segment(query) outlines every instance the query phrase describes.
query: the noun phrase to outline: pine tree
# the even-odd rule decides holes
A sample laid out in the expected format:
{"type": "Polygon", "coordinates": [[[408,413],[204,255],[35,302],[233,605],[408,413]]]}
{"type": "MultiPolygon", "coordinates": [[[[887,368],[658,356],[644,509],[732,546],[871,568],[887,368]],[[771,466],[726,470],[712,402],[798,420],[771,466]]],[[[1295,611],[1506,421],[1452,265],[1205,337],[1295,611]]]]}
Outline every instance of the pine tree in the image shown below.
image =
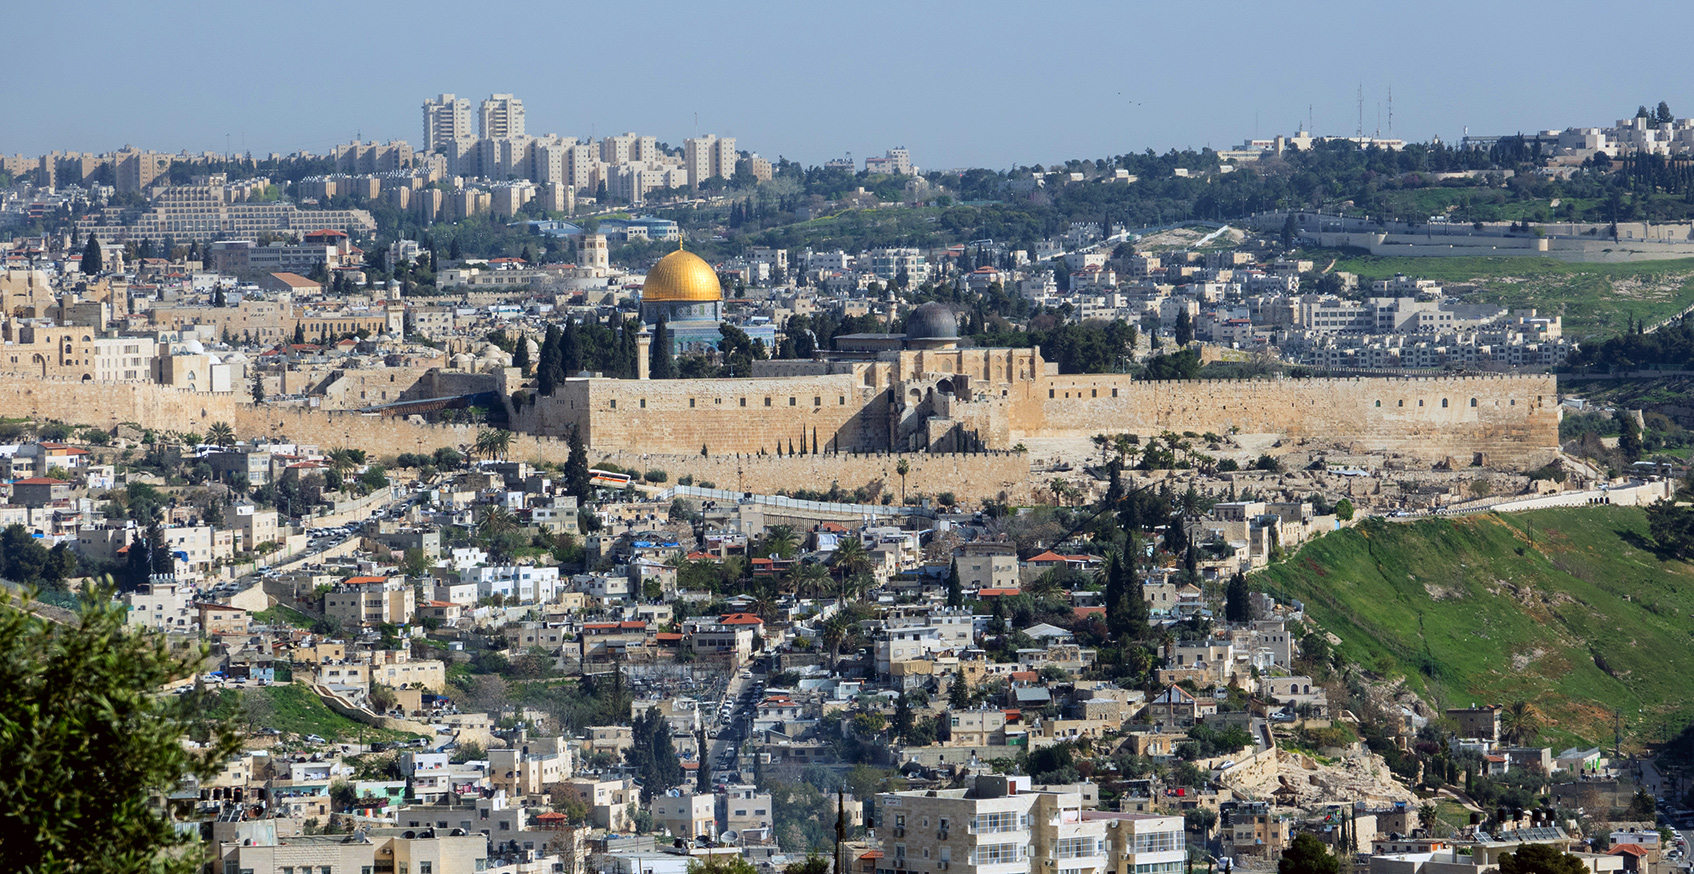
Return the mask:
{"type": "Polygon", "coordinates": [[[103,267],[103,255],[97,239],[94,234],[89,235],[81,260],[81,272],[87,276],[93,276],[99,274],[103,267]]]}

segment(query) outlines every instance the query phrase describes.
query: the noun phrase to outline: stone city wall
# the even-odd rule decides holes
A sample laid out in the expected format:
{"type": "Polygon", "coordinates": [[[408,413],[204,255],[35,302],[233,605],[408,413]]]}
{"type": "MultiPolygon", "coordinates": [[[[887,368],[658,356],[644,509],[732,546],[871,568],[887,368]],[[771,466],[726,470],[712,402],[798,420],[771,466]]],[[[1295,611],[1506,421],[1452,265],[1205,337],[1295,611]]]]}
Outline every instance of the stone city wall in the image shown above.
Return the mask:
{"type": "Polygon", "coordinates": [[[1024,394],[1009,405],[1011,439],[1086,438],[1098,433],[1130,433],[1146,436],[1166,431],[1230,432],[1273,434],[1350,444],[1354,452],[1389,451],[1430,459],[1486,453],[1493,465],[1532,466],[1547,462],[1558,445],[1559,410],[1555,376],[1548,375],[1284,380],[1140,381],[1117,375],[1054,376],[1013,390],[1024,394]]]}
{"type": "Polygon", "coordinates": [[[199,392],[150,384],[84,382],[73,379],[47,379],[7,375],[0,378],[0,416],[43,418],[74,424],[110,428],[127,421],[149,429],[202,432],[215,421],[236,422],[241,397],[232,392],[219,393],[199,392]]]}
{"type": "MultiPolygon", "coordinates": [[[[1008,440],[1083,439],[1099,433],[1156,434],[1163,431],[1267,433],[1346,444],[1355,452],[1388,451],[1434,460],[1484,453],[1492,466],[1530,467],[1545,463],[1557,446],[1558,411],[1555,379],[1547,375],[1379,379],[1146,382],[1115,375],[1057,376],[1010,387],[1010,396],[975,402],[1004,405],[1008,440]]],[[[892,475],[892,456],[850,454],[855,450],[883,451],[887,443],[887,394],[848,374],[805,378],[698,381],[580,380],[517,414],[516,434],[509,455],[514,460],[564,462],[570,424],[583,423],[591,457],[639,468],[663,467],[674,477],[687,473],[741,491],[826,490],[833,480],[848,490],[892,475]],[[813,428],[821,454],[776,458],[777,444],[809,445],[813,428]],[[643,449],[656,460],[640,464],[643,449]]],[[[376,457],[472,446],[480,427],[469,424],[433,424],[335,411],[247,404],[242,393],[200,393],[161,386],[12,378],[0,381],[0,415],[37,417],[108,428],[127,421],[152,429],[202,432],[214,421],[230,421],[239,436],[269,435],[327,448],[362,448],[376,457]]],[[[1029,476],[1022,455],[960,454],[925,476],[925,491],[990,497],[1029,476]]]]}
{"type": "Polygon", "coordinates": [[[546,436],[566,437],[572,427],[580,427],[589,449],[599,451],[643,449],[656,452],[697,453],[705,446],[709,454],[775,452],[815,445],[819,451],[871,451],[887,449],[887,405],[885,393],[850,374],[802,377],[707,380],[635,380],[589,379],[568,381],[553,394],[521,409],[512,423],[517,430],[546,436]]]}

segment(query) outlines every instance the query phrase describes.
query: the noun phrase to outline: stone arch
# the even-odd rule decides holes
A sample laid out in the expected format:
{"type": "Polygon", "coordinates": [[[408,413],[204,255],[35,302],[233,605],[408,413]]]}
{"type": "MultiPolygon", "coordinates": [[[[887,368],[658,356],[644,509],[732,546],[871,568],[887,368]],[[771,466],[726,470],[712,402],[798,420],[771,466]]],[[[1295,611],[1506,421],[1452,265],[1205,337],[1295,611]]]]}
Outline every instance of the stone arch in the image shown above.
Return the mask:
{"type": "Polygon", "coordinates": [[[923,391],[918,388],[914,387],[909,390],[907,396],[909,404],[914,406],[922,402],[923,396],[923,391]]]}
{"type": "Polygon", "coordinates": [[[43,378],[47,377],[48,365],[48,361],[42,354],[38,353],[32,357],[32,366],[38,366],[40,371],[39,375],[43,378]]]}
{"type": "Polygon", "coordinates": [[[89,373],[84,373],[81,378],[82,383],[88,383],[92,381],[93,377],[89,373]]]}

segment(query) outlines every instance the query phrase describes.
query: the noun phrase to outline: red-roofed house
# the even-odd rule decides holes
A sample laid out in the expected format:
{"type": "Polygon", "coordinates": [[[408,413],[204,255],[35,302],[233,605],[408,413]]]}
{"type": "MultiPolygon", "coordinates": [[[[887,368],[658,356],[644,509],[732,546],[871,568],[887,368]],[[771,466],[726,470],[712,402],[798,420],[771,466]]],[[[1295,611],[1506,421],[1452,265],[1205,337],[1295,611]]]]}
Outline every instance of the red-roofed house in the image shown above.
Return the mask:
{"type": "Polygon", "coordinates": [[[1639,872],[1647,869],[1646,860],[1651,854],[1650,850],[1638,844],[1618,844],[1613,846],[1607,851],[1607,855],[1622,856],[1623,872],[1639,872]]]}
{"type": "Polygon", "coordinates": [[[720,619],[697,618],[685,621],[683,625],[686,646],[699,658],[727,661],[731,667],[736,667],[750,658],[754,650],[754,640],[762,631],[763,623],[753,616],[754,622],[740,621],[733,623],[725,621],[733,617],[745,617],[751,614],[730,614],[720,619]]]}
{"type": "Polygon", "coordinates": [[[67,500],[70,496],[73,484],[61,480],[45,477],[31,477],[25,479],[15,480],[12,484],[12,503],[31,508],[38,508],[46,506],[56,501],[67,500]]]}

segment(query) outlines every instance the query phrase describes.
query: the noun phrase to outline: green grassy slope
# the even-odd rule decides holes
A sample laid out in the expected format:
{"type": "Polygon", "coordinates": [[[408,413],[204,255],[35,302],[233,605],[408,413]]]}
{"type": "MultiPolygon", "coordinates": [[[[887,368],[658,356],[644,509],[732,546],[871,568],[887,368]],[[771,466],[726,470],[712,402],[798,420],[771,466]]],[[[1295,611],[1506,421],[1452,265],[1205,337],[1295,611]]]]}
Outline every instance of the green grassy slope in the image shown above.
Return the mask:
{"type": "Polygon", "coordinates": [[[1630,317],[1652,321],[1668,317],[1694,301],[1694,259],[1614,264],[1575,264],[1533,257],[1402,257],[1378,258],[1355,253],[1339,258],[1335,269],[1356,273],[1364,281],[1390,278],[1397,273],[1449,283],[1480,284],[1485,290],[1464,296],[1468,302],[1501,304],[1515,309],[1533,307],[1546,314],[1562,314],[1565,332],[1577,337],[1622,333],[1630,317]]]}
{"type": "Polygon", "coordinates": [[[1657,741],[1666,729],[1673,735],[1694,713],[1694,565],[1659,560],[1646,543],[1646,517],[1641,509],[1599,507],[1421,521],[1410,524],[1378,522],[1319,538],[1287,561],[1254,576],[1257,587],[1302,601],[1317,624],[1340,638],[1344,658],[1384,675],[1406,676],[1411,685],[1445,707],[1530,700],[1548,717],[1548,742],[1611,740],[1613,707],[1622,711],[1627,744],[1657,741]]]}
{"type": "Polygon", "coordinates": [[[416,736],[408,732],[370,727],[330,710],[319,697],[302,684],[281,684],[257,688],[219,690],[208,715],[221,718],[232,718],[240,725],[251,728],[274,728],[286,734],[304,735],[316,734],[330,741],[380,741],[391,742],[409,739],[416,736]],[[243,698],[248,696],[260,699],[251,719],[243,698]]]}

